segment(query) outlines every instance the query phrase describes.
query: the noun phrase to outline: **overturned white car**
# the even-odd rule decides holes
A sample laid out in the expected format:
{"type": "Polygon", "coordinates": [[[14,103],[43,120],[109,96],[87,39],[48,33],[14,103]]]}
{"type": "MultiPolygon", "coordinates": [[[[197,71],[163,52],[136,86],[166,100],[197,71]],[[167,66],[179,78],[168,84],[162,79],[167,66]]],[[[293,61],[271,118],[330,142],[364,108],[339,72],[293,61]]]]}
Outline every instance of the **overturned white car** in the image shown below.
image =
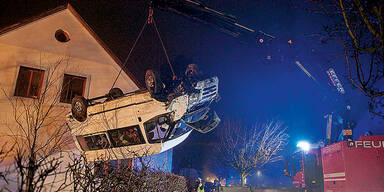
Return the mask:
{"type": "MultiPolygon", "coordinates": [[[[107,95],[91,99],[86,99],[77,95],[72,101],[72,112],[68,117],[68,125],[70,126],[77,148],[84,153],[88,161],[93,161],[123,159],[151,155],[165,151],[177,145],[186,139],[193,129],[205,133],[213,129],[219,124],[220,120],[216,113],[209,108],[211,103],[219,99],[218,88],[218,77],[213,77],[202,80],[179,80],[175,86],[167,86],[162,83],[158,75],[153,70],[148,70],[145,79],[147,90],[138,91],[124,94],[120,89],[116,88],[111,89],[107,95]]],[[[187,69],[186,78],[190,75],[187,69]]]]}

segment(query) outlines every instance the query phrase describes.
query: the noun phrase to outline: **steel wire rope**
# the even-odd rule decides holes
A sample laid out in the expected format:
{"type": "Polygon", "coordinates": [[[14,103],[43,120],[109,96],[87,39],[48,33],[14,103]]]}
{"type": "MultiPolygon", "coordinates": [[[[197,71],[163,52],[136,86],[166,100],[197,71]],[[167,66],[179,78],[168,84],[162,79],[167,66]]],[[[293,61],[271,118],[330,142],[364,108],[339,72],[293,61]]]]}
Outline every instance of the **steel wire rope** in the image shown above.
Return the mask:
{"type": "Polygon", "coordinates": [[[176,76],[175,72],[174,71],[173,67],[170,61],[169,57],[167,53],[167,51],[162,39],[158,29],[154,18],[152,16],[152,21],[158,37],[162,46],[162,48],[166,57],[168,63],[171,70],[173,76],[173,80],[175,80],[176,76]]]}
{"type": "Polygon", "coordinates": [[[121,67],[121,68],[118,74],[113,83],[111,88],[113,88],[119,77],[123,69],[126,66],[127,62],[131,55],[133,51],[136,46],[138,41],[142,35],[143,32],[147,24],[147,21],[146,21],[142,28],[141,29],[141,30],[134,43],[130,50],[130,51],[123,64],[121,67]]]}

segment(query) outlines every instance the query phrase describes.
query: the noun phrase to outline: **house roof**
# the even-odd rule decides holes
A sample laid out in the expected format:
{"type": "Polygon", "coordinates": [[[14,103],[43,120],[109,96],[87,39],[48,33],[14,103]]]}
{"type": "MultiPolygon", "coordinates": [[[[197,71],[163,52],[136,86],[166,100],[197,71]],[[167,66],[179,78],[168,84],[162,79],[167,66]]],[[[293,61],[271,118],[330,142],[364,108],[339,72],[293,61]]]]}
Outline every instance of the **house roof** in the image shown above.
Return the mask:
{"type": "Polygon", "coordinates": [[[2,28],[0,28],[0,35],[2,35],[18,28],[26,25],[33,22],[45,17],[61,11],[66,9],[69,10],[82,25],[90,34],[97,42],[123,70],[135,84],[138,88],[143,88],[142,84],[141,84],[135,76],[124,65],[124,64],[107,45],[92,29],[87,23],[72,6],[68,3],[67,4],[58,6],[56,8],[45,11],[37,15],[23,19],[15,23],[2,28]]]}

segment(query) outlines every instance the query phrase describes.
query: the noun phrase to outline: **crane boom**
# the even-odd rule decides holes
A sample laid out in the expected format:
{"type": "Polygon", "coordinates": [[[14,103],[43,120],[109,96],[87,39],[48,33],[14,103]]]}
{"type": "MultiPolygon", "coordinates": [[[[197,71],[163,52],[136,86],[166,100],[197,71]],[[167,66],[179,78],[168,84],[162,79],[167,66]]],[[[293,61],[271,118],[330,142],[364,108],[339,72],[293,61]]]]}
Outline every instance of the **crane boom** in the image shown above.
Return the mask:
{"type": "Polygon", "coordinates": [[[255,30],[252,29],[237,23],[237,19],[235,16],[221,12],[206,6],[201,3],[197,1],[189,0],[151,0],[151,6],[160,10],[172,12],[203,23],[211,25],[226,33],[235,37],[242,35],[250,35],[248,34],[257,35],[264,35],[259,32],[255,33],[255,30]]]}

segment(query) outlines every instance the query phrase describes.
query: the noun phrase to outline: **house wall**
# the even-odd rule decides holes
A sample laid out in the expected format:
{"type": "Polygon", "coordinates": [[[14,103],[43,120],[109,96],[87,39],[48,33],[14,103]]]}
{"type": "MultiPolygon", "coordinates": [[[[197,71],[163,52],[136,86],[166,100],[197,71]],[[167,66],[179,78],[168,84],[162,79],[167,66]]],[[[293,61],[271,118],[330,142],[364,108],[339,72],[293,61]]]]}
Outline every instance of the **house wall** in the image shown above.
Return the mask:
{"type": "MultiPolygon", "coordinates": [[[[13,108],[10,102],[11,99],[19,98],[27,104],[31,104],[35,99],[29,98],[14,97],[14,94],[19,70],[20,66],[35,68],[45,70],[45,75],[43,83],[43,88],[46,82],[48,70],[52,70],[52,66],[60,62],[60,66],[54,76],[54,81],[51,92],[46,93],[49,97],[61,92],[64,74],[86,77],[86,86],[84,94],[85,98],[91,98],[104,95],[111,89],[113,83],[121,68],[115,60],[74,15],[67,9],[0,35],[0,148],[3,144],[14,142],[9,135],[19,134],[13,114],[13,108]],[[66,43],[59,42],[55,39],[54,34],[57,29],[63,29],[69,33],[71,40],[66,43]]],[[[48,138],[54,131],[58,122],[65,122],[65,117],[70,111],[70,104],[64,103],[60,103],[55,106],[55,111],[60,115],[58,119],[52,119],[48,121],[53,124],[45,128],[39,135],[42,140],[48,138]]],[[[120,88],[125,92],[129,92],[138,90],[138,88],[126,73],[122,72],[115,86],[120,88]]],[[[70,134],[66,135],[68,141],[64,147],[67,152],[72,151],[76,153],[76,149],[70,134]]],[[[62,166],[68,165],[65,161],[62,166]]],[[[70,156],[63,159],[70,159],[70,156]]]]}
{"type": "MultiPolygon", "coordinates": [[[[73,10],[65,9],[58,12],[27,24],[2,34],[0,34],[0,87],[3,91],[0,95],[0,134],[3,135],[9,133],[9,129],[3,124],[11,122],[11,106],[6,96],[13,96],[14,94],[17,77],[20,66],[36,68],[46,70],[56,62],[61,61],[61,67],[57,77],[56,88],[61,89],[64,73],[74,75],[85,77],[87,78],[84,96],[88,98],[104,95],[108,92],[121,68],[104,47],[100,44],[100,40],[95,39],[95,35],[79,17],[73,10]],[[56,40],[54,35],[57,29],[64,29],[70,36],[70,41],[63,43],[56,40]]],[[[138,88],[126,73],[122,72],[114,87],[119,87],[125,92],[137,90],[138,88]]],[[[60,103],[59,106],[69,110],[70,104],[60,103]]],[[[32,99],[26,98],[27,101],[32,99]]]]}
{"type": "MultiPolygon", "coordinates": [[[[84,94],[85,98],[90,98],[107,94],[111,87],[119,71],[107,64],[66,56],[32,49],[13,46],[0,43],[0,87],[4,92],[0,95],[0,119],[1,124],[5,124],[1,120],[5,120],[10,121],[9,117],[12,110],[10,103],[5,95],[12,96],[14,95],[17,78],[20,66],[28,67],[46,70],[50,68],[51,65],[61,61],[61,66],[56,77],[58,81],[54,83],[58,89],[61,89],[63,80],[64,73],[67,74],[86,77],[86,88],[84,94]]],[[[125,92],[137,90],[138,88],[129,83],[124,83],[124,81],[118,81],[115,87],[119,87],[125,92]]],[[[70,109],[70,104],[63,103],[59,103],[59,106],[70,109]]],[[[8,131],[4,126],[0,126],[0,134],[8,131]]],[[[32,100],[29,98],[25,98],[25,100],[32,100]]]]}
{"type": "MultiPolygon", "coordinates": [[[[74,75],[86,77],[86,88],[84,94],[85,98],[90,98],[103,95],[109,91],[118,72],[114,67],[106,64],[73,57],[26,48],[13,46],[0,43],[0,86],[1,90],[0,97],[0,146],[6,143],[11,144],[12,142],[9,137],[4,137],[4,135],[17,134],[18,129],[12,113],[13,109],[11,104],[7,97],[14,98],[15,87],[20,65],[21,66],[36,68],[46,70],[53,64],[61,60],[62,60],[61,67],[58,74],[56,75],[57,81],[54,86],[55,87],[49,94],[54,94],[61,89],[64,73],[74,75]]],[[[115,87],[119,87],[125,92],[133,91],[139,89],[131,83],[124,83],[124,81],[118,81],[115,87]]],[[[55,119],[56,122],[65,122],[65,117],[64,115],[70,111],[70,104],[64,103],[60,103],[55,107],[58,107],[60,111],[67,111],[60,117],[63,119],[55,119]]],[[[65,147],[66,150],[76,150],[70,135],[68,134],[66,139],[67,141],[65,147]]],[[[41,132],[41,138],[48,138],[54,129],[49,129],[41,132]]],[[[26,102],[32,101],[34,99],[28,98],[22,98],[26,102]]]]}

